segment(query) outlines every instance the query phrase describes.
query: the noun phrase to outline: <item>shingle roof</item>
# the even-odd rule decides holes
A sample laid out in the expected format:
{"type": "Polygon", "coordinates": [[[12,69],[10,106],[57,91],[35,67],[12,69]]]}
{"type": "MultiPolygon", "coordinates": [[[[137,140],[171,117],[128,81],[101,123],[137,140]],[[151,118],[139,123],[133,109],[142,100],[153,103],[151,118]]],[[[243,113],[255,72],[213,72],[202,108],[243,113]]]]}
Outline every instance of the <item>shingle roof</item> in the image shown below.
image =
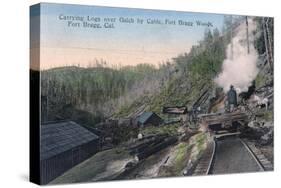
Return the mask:
{"type": "Polygon", "coordinates": [[[60,122],[42,125],[41,126],[40,149],[40,160],[43,160],[51,157],[63,152],[80,145],[87,143],[91,141],[99,138],[99,137],[85,128],[74,122],[70,121],[66,121],[64,122],[60,122]]]}
{"type": "Polygon", "coordinates": [[[153,114],[153,112],[145,112],[143,113],[139,116],[138,121],[141,123],[145,123],[153,114]]]}

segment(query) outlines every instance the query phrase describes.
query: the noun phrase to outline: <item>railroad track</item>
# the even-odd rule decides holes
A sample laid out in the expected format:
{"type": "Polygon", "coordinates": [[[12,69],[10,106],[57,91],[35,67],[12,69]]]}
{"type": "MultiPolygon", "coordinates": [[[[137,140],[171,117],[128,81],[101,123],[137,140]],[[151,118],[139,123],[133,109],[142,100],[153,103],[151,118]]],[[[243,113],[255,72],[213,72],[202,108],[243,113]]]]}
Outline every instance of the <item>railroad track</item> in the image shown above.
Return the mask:
{"type": "Polygon", "coordinates": [[[192,175],[222,174],[236,173],[251,172],[268,171],[273,170],[273,166],[257,148],[251,143],[238,137],[236,134],[224,134],[226,136],[220,135],[214,138],[211,144],[209,144],[206,151],[202,156],[195,169],[194,170],[192,175]]]}

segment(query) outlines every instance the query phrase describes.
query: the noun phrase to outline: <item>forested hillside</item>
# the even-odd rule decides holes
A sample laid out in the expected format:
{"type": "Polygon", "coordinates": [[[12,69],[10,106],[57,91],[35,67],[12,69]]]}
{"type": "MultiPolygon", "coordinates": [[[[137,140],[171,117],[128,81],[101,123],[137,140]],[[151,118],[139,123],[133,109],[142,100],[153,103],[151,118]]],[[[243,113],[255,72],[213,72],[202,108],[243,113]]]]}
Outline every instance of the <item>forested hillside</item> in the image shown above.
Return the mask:
{"type": "Polygon", "coordinates": [[[136,66],[131,66],[116,68],[107,67],[105,62],[101,62],[97,61],[92,67],[85,68],[79,67],[64,67],[51,69],[43,71],[41,75],[42,87],[42,95],[46,102],[48,114],[47,120],[55,119],[57,115],[68,116],[65,112],[66,107],[86,111],[90,113],[98,119],[93,121],[99,121],[112,115],[123,117],[128,115],[141,106],[159,113],[164,104],[171,105],[185,105],[193,99],[189,97],[198,95],[204,84],[211,84],[210,79],[214,77],[219,70],[224,54],[223,39],[216,28],[214,31],[206,30],[205,37],[198,46],[194,46],[189,54],[183,54],[176,57],[170,62],[166,62],[156,67],[146,64],[140,64],[136,66]],[[140,105],[136,105],[139,101],[140,105]]]}
{"type": "MultiPolygon", "coordinates": [[[[171,63],[166,65],[168,68],[168,73],[167,78],[160,91],[153,96],[144,95],[130,105],[128,106],[123,106],[121,110],[117,112],[116,117],[129,117],[141,111],[147,110],[156,112],[161,115],[161,113],[163,106],[187,106],[190,110],[194,106],[197,99],[206,91],[208,95],[208,99],[210,99],[214,85],[213,80],[220,70],[222,62],[225,56],[225,45],[228,39],[223,37],[217,28],[212,31],[210,30],[206,30],[203,40],[199,42],[199,44],[192,47],[190,53],[181,54],[173,59],[171,63]]],[[[206,104],[204,108],[207,108],[206,104]]]]}
{"type": "Polygon", "coordinates": [[[161,70],[165,70],[164,67],[160,70],[151,65],[142,64],[132,67],[110,68],[97,61],[93,67],[84,68],[78,67],[64,67],[51,69],[43,71],[41,75],[42,93],[42,99],[46,104],[47,117],[44,118],[49,121],[57,118],[57,116],[63,116],[60,118],[66,118],[65,109],[72,111],[75,109],[81,110],[91,114],[99,121],[106,117],[110,116],[119,106],[129,103],[136,98],[144,93],[147,94],[154,93],[160,85],[161,78],[165,73],[161,70]]]}
{"type": "MultiPolygon", "coordinates": [[[[223,62],[226,57],[226,52],[227,46],[235,33],[235,29],[244,19],[244,17],[233,18],[226,15],[224,26],[221,33],[216,27],[214,30],[206,29],[203,39],[193,46],[189,53],[180,54],[169,61],[164,62],[157,67],[146,64],[140,64],[135,66],[117,67],[113,67],[107,66],[107,62],[96,60],[94,64],[86,68],[77,66],[56,68],[45,70],[41,72],[42,98],[44,115],[43,120],[48,121],[58,119],[74,119],[81,123],[86,123],[93,126],[97,123],[109,118],[126,118],[134,116],[144,111],[152,111],[162,116],[161,111],[164,106],[186,106],[190,109],[194,107],[198,103],[198,99],[202,94],[207,93],[204,101],[201,105],[202,109],[207,111],[208,106],[207,102],[212,98],[215,88],[219,86],[213,81],[221,71],[223,62]]],[[[255,47],[259,53],[264,55],[266,50],[263,33],[255,33],[255,47]]],[[[258,31],[264,31],[261,19],[256,18],[255,22],[257,23],[258,31]]],[[[259,74],[257,80],[261,86],[265,80],[263,74],[259,74]]],[[[271,21],[268,29],[271,35],[273,30],[271,21]]]]}

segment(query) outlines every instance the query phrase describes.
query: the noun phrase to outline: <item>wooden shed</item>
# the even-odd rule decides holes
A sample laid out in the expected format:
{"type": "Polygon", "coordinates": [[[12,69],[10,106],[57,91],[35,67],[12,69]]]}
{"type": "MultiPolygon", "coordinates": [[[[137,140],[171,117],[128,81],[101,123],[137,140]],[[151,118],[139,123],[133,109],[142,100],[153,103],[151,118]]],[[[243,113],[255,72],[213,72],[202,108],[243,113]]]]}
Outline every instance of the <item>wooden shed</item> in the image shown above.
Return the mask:
{"type": "Polygon", "coordinates": [[[152,112],[144,112],[137,118],[137,122],[139,127],[143,127],[151,125],[156,126],[157,126],[164,122],[163,121],[161,117],[159,117],[156,113],[152,112]]]}
{"type": "Polygon", "coordinates": [[[46,184],[48,183],[69,169],[96,153],[100,148],[99,137],[85,128],[76,123],[72,121],[61,121],[59,122],[54,122],[41,125],[40,150],[40,168],[41,174],[40,178],[41,184],[46,184]]]}

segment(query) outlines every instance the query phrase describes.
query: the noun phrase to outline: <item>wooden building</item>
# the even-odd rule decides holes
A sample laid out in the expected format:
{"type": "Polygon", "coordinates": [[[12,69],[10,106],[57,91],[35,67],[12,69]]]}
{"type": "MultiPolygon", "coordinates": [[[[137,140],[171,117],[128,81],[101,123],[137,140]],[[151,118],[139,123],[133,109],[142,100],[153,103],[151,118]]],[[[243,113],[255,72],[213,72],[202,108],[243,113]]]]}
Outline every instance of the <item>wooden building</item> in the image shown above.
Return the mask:
{"type": "Polygon", "coordinates": [[[90,157],[98,151],[100,147],[99,137],[85,128],[76,123],[72,121],[61,121],[59,122],[54,122],[41,125],[40,150],[40,168],[41,174],[40,178],[41,184],[46,184],[48,183],[69,169],[86,159],[90,157]]]}
{"type": "Polygon", "coordinates": [[[143,112],[137,119],[137,123],[139,127],[143,127],[153,125],[153,126],[157,126],[163,123],[163,122],[162,118],[157,115],[156,113],[152,112],[143,112]]]}

